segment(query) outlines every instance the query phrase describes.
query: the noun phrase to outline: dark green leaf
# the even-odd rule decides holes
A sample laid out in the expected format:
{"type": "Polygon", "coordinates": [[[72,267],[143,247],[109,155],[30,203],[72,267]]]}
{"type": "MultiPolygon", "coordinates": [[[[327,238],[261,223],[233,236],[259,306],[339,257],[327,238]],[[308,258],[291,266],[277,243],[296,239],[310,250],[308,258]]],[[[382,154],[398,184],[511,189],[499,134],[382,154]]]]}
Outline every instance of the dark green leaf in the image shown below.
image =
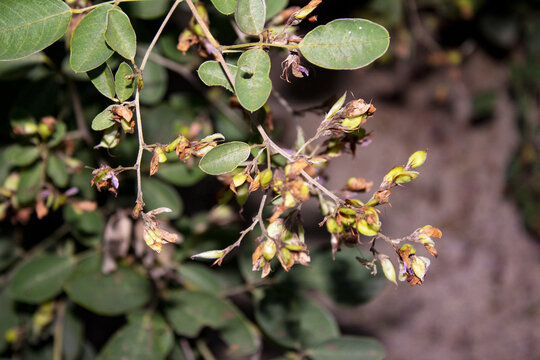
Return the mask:
{"type": "Polygon", "coordinates": [[[67,306],[66,309],[63,320],[62,350],[63,355],[62,359],[69,360],[74,360],[78,359],[83,347],[83,324],[80,319],[75,316],[73,312],[73,306],[67,306]]]}
{"type": "Polygon", "coordinates": [[[8,287],[10,297],[18,301],[29,303],[38,304],[44,302],[53,298],[61,292],[64,284],[70,275],[74,265],[74,259],[68,256],[49,255],[45,255],[40,257],[26,261],[17,269],[8,287]]]}
{"type": "Polygon", "coordinates": [[[306,352],[311,360],[383,360],[386,356],[385,350],[380,342],[373,338],[365,337],[360,337],[346,336],[324,342],[324,343],[308,348],[306,352]]]}
{"type": "Polygon", "coordinates": [[[389,34],[385,28],[377,24],[367,20],[361,19],[337,19],[325,25],[318,26],[307,34],[299,45],[299,49],[304,57],[310,62],[316,65],[324,68],[340,70],[348,70],[357,69],[366,66],[385,53],[389,45],[389,34]]]}
{"type": "Polygon", "coordinates": [[[16,248],[13,243],[12,239],[8,237],[0,237],[0,274],[5,269],[11,265],[17,258],[16,248]]]}
{"type": "Polygon", "coordinates": [[[167,358],[169,360],[187,360],[186,356],[185,356],[184,352],[178,343],[179,342],[175,343],[171,352],[167,358]]]}
{"type": "Polygon", "coordinates": [[[28,145],[24,145],[14,144],[7,148],[4,153],[4,158],[7,162],[17,166],[27,166],[33,163],[40,155],[40,149],[36,146],[28,145]]]}
{"type": "Polygon", "coordinates": [[[96,131],[101,131],[109,128],[118,123],[113,119],[113,115],[111,111],[113,107],[118,105],[111,105],[97,115],[95,117],[92,122],[91,128],[96,131]]]}
{"type": "Polygon", "coordinates": [[[145,209],[152,210],[161,207],[169,207],[173,212],[160,214],[163,216],[173,218],[180,216],[183,210],[183,203],[178,193],[174,188],[158,179],[148,178],[144,178],[142,182],[142,189],[145,203],[146,203],[145,209]]]}
{"type": "Polygon", "coordinates": [[[115,83],[111,69],[107,63],[103,63],[103,64],[96,68],[88,72],[87,71],[88,76],[93,84],[101,94],[113,100],[115,96],[115,83]]]}
{"type": "Polygon", "coordinates": [[[201,160],[199,164],[200,169],[210,175],[220,175],[234,170],[237,166],[248,158],[250,154],[250,147],[248,144],[241,142],[229,142],[217,146],[206,154],[201,160]]]}
{"type": "Polygon", "coordinates": [[[15,312],[15,307],[13,302],[8,296],[5,290],[0,293],[0,336],[0,354],[4,351],[6,347],[6,340],[4,334],[9,330],[16,327],[18,325],[18,321],[17,316],[15,312]]]}
{"type": "MultiPolygon", "coordinates": [[[[197,72],[201,80],[208,86],[221,86],[234,93],[234,90],[232,85],[228,79],[219,62],[213,60],[209,60],[201,64],[197,72]]],[[[227,64],[233,77],[236,77],[237,70],[237,66],[231,64],[227,64]]]]}
{"type": "Polygon", "coordinates": [[[289,2],[289,0],[265,0],[266,6],[266,20],[272,19],[272,18],[278,14],[284,9],[286,8],[289,2]]]}
{"type": "Polygon", "coordinates": [[[154,314],[138,314],[135,316],[130,316],[128,324],[123,327],[114,334],[109,340],[99,355],[97,360],[116,360],[120,359],[139,360],[157,360],[164,359],[171,349],[173,345],[173,335],[171,330],[161,316],[154,314]]]}
{"type": "Polygon", "coordinates": [[[18,205],[24,205],[29,203],[33,201],[39,190],[39,183],[42,175],[43,167],[43,162],[39,162],[29,168],[27,168],[20,173],[19,185],[17,191],[16,200],[18,205]]]}
{"type": "Polygon", "coordinates": [[[154,19],[163,16],[167,11],[170,7],[170,0],[141,0],[143,1],[131,2],[126,4],[126,6],[129,11],[130,15],[142,19],[147,19],[145,20],[154,19]]]}
{"type": "Polygon", "coordinates": [[[207,175],[199,169],[199,168],[195,166],[190,168],[185,163],[179,162],[168,162],[160,165],[159,170],[157,173],[157,176],[166,181],[174,185],[179,186],[188,187],[194,185],[204,178],[207,175]]]}
{"type": "Polygon", "coordinates": [[[229,15],[234,13],[235,12],[237,0],[211,0],[216,9],[220,12],[226,15],[229,15]]]}
{"type": "Polygon", "coordinates": [[[107,29],[107,15],[112,6],[108,4],[103,4],[93,10],[82,19],[75,29],[72,36],[70,45],[71,49],[70,56],[70,63],[73,70],[77,72],[85,72],[94,69],[102,64],[112,55],[114,51],[110,49],[105,40],[105,33],[107,29]]]}
{"type": "Polygon", "coordinates": [[[67,168],[64,162],[57,156],[53,154],[50,154],[47,160],[47,174],[53,181],[55,185],[61,188],[67,186],[69,180],[68,175],[67,168]]]}
{"type": "Polygon", "coordinates": [[[246,34],[251,35],[259,35],[263,30],[266,17],[266,5],[264,0],[237,0],[235,15],[235,20],[240,30],[246,34]]]}
{"type": "Polygon", "coordinates": [[[114,273],[105,276],[101,271],[101,254],[95,254],[82,259],[65,285],[65,289],[72,301],[85,308],[98,314],[105,315],[119,315],[131,311],[144,305],[149,301],[152,295],[152,290],[151,285],[148,279],[134,270],[128,267],[120,265],[114,273]]]}
{"type": "Polygon", "coordinates": [[[265,104],[270,94],[272,87],[272,83],[269,77],[271,63],[268,55],[265,51],[258,49],[251,49],[242,54],[237,62],[238,70],[235,79],[236,94],[241,105],[248,110],[253,112],[257,110],[265,104]]]}
{"type": "Polygon", "coordinates": [[[319,343],[339,336],[340,334],[336,321],[332,315],[313,301],[306,299],[302,299],[286,291],[286,289],[277,287],[270,288],[265,292],[265,296],[256,303],[255,314],[257,321],[261,328],[272,340],[285,347],[292,348],[304,348],[307,346],[319,343]]]}
{"type": "Polygon", "coordinates": [[[182,277],[184,288],[191,290],[200,290],[217,294],[222,290],[221,282],[217,274],[206,265],[191,263],[183,264],[178,268],[178,272],[182,277]]]}
{"type": "Polygon", "coordinates": [[[224,341],[228,344],[230,353],[237,356],[252,354],[260,347],[260,339],[254,327],[236,307],[226,300],[217,297],[208,293],[193,291],[176,291],[170,293],[168,298],[169,304],[165,311],[170,324],[177,333],[184,336],[193,337],[197,336],[200,331],[204,326],[208,326],[219,331],[224,341]]]}
{"type": "Polygon", "coordinates": [[[108,11],[108,17],[107,28],[105,34],[105,38],[108,45],[114,50],[122,56],[130,60],[134,59],[136,51],[136,35],[129,18],[120,8],[116,7],[108,11]]]}
{"type": "Polygon", "coordinates": [[[122,62],[119,67],[115,75],[114,82],[118,99],[122,102],[125,101],[131,97],[134,91],[135,87],[135,80],[133,77],[129,78],[129,76],[133,75],[133,71],[131,67],[126,63],[122,62]]]}
{"type": "Polygon", "coordinates": [[[373,277],[368,270],[359,264],[355,257],[359,254],[343,251],[336,254],[336,260],[333,261],[330,249],[324,248],[311,253],[311,268],[300,267],[289,273],[286,277],[292,281],[297,288],[315,289],[323,292],[337,304],[342,305],[356,306],[373,298],[385,287],[385,279],[381,276],[373,277]]]}
{"type": "Polygon", "coordinates": [[[51,148],[56,146],[60,144],[64,138],[66,134],[67,130],[67,127],[65,123],[60,121],[56,123],[54,132],[48,141],[48,146],[51,148]]]}
{"type": "Polygon", "coordinates": [[[50,0],[46,1],[38,0],[2,0],[0,3],[0,22],[1,26],[0,33],[0,60],[12,60],[21,58],[30,55],[39,51],[50,45],[56,41],[66,32],[71,19],[71,8],[61,0],[50,0]]]}

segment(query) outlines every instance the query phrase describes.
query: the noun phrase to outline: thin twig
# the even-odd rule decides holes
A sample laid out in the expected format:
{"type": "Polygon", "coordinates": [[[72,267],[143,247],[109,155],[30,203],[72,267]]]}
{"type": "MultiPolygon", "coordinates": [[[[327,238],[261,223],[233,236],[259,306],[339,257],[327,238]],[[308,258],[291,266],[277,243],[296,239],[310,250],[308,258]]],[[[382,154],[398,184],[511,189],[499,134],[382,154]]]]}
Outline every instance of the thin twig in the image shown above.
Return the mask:
{"type": "Polygon", "coordinates": [[[87,128],[87,125],[85,121],[80,98],[78,91],[75,85],[72,80],[69,80],[69,84],[72,100],[73,109],[75,118],[76,119],[77,129],[79,133],[84,140],[89,146],[93,146],[93,139],[87,128]]]}
{"type": "Polygon", "coordinates": [[[186,360],[195,360],[195,355],[194,357],[193,351],[189,343],[186,338],[181,338],[180,341],[180,345],[185,356],[186,360]]]}
{"type": "Polygon", "coordinates": [[[143,135],[142,122],[140,111],[140,93],[137,87],[135,95],[136,119],[139,146],[138,151],[136,162],[134,166],[136,170],[137,184],[137,205],[143,203],[143,196],[141,184],[141,162],[143,153],[145,146],[143,135]]]}
{"type": "MultiPolygon", "coordinates": [[[[330,191],[325,187],[319,183],[303,170],[301,170],[302,176],[311,184],[316,187],[337,204],[343,203],[343,200],[338,197],[330,191]]],[[[295,160],[291,156],[271,140],[264,130],[261,125],[257,125],[257,129],[263,138],[264,141],[278,153],[285,157],[289,162],[293,162],[295,160]]]]}
{"type": "Polygon", "coordinates": [[[203,340],[203,339],[198,338],[195,342],[197,349],[198,349],[200,354],[204,360],[216,360],[216,359],[207,345],[203,340]]]}

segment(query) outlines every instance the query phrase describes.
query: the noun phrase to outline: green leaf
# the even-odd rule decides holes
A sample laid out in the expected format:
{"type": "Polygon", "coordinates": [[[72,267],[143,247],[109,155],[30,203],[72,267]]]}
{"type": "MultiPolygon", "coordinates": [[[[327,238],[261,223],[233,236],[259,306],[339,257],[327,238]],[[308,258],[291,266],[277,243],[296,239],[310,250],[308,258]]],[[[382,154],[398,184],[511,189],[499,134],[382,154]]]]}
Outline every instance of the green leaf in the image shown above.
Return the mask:
{"type": "MultiPolygon", "coordinates": [[[[160,65],[149,59],[144,70],[143,79],[144,86],[140,93],[140,97],[141,103],[148,105],[156,105],[163,99],[167,91],[168,74],[166,70],[160,65]]],[[[153,53],[159,53],[155,47],[153,53]]]]}
{"type": "Polygon", "coordinates": [[[50,0],[46,1],[38,0],[4,0],[0,2],[0,60],[15,60],[35,53],[47,47],[58,40],[66,32],[71,19],[71,8],[61,0],[50,0]]]}
{"type": "Polygon", "coordinates": [[[300,348],[319,343],[339,336],[340,332],[336,321],[330,313],[311,300],[306,299],[302,299],[282,288],[275,287],[269,289],[265,292],[265,296],[256,303],[255,311],[255,315],[257,322],[263,331],[275,342],[285,347],[292,348],[300,348]]]}
{"type": "Polygon", "coordinates": [[[165,310],[166,316],[173,329],[180,335],[190,337],[196,337],[204,326],[208,326],[219,331],[223,340],[229,345],[229,354],[239,356],[253,354],[260,346],[260,339],[254,327],[237,308],[228,301],[211,294],[197,291],[175,291],[170,293],[168,298],[169,304],[165,310]]]}
{"type": "Polygon", "coordinates": [[[229,142],[217,146],[206,154],[201,160],[199,164],[200,169],[206,173],[212,175],[218,175],[230,172],[236,168],[237,166],[248,158],[250,154],[250,148],[247,143],[239,142],[229,142]]]}
{"type": "Polygon", "coordinates": [[[272,87],[272,83],[269,76],[271,63],[268,55],[265,51],[258,49],[252,49],[243,53],[240,57],[237,64],[238,70],[235,79],[236,94],[241,105],[248,110],[253,112],[257,110],[265,104],[270,94],[272,87]]]}
{"type": "Polygon", "coordinates": [[[114,334],[108,341],[97,358],[99,360],[116,360],[120,359],[139,360],[146,360],[151,359],[160,360],[165,358],[172,348],[173,344],[173,335],[170,328],[161,316],[153,314],[136,315],[138,316],[130,316],[128,324],[123,327],[114,334]]]}
{"type": "Polygon", "coordinates": [[[222,290],[221,282],[216,273],[208,267],[209,266],[193,263],[187,263],[181,265],[178,269],[178,274],[182,277],[185,288],[191,290],[200,290],[217,294],[222,290]]]}
{"type": "MultiPolygon", "coordinates": [[[[203,62],[197,70],[198,75],[205,85],[210,86],[221,86],[234,93],[234,90],[232,85],[228,79],[219,62],[212,60],[203,62]]],[[[236,77],[238,67],[229,63],[228,66],[233,77],[236,77]]]]}
{"type": "Polygon", "coordinates": [[[10,266],[18,257],[16,248],[13,244],[12,239],[8,237],[0,237],[0,273],[10,266]]]}
{"type": "Polygon", "coordinates": [[[107,129],[103,132],[102,140],[99,144],[95,146],[95,148],[99,148],[101,147],[109,149],[115,148],[119,144],[120,140],[119,136],[120,136],[119,126],[114,126],[107,129]]]}
{"type": "Polygon", "coordinates": [[[66,309],[63,320],[62,349],[63,356],[62,359],[69,360],[74,360],[79,359],[79,355],[81,354],[83,346],[83,324],[80,319],[77,318],[74,313],[74,306],[70,302],[66,309]]]}
{"type": "Polygon", "coordinates": [[[134,270],[128,267],[120,265],[114,273],[106,275],[101,272],[101,254],[93,254],[81,260],[65,285],[65,289],[71,300],[83,307],[95,313],[103,315],[120,315],[138,308],[144,305],[151,299],[152,293],[151,284],[147,278],[134,270]]]}
{"type": "Polygon", "coordinates": [[[333,262],[330,249],[323,248],[319,250],[311,252],[311,268],[300,267],[286,275],[286,278],[291,281],[296,287],[311,290],[319,290],[332,299],[336,304],[343,305],[356,306],[370,300],[386,287],[384,276],[373,277],[367,269],[360,265],[356,259],[357,254],[343,251],[336,254],[336,258],[333,262]]]}
{"type": "Polygon", "coordinates": [[[176,218],[180,216],[183,210],[183,203],[177,191],[171,186],[158,179],[148,178],[144,178],[142,182],[142,189],[147,210],[151,210],[162,207],[170,208],[173,212],[161,214],[161,216],[172,218],[176,218]]]}
{"type": "Polygon", "coordinates": [[[316,65],[324,68],[340,70],[349,70],[361,68],[369,64],[384,54],[388,48],[389,44],[389,34],[385,28],[377,24],[367,20],[361,19],[338,19],[327,23],[329,24],[319,26],[309,32],[299,44],[299,49],[304,57],[310,62],[316,65]]]}
{"type": "Polygon", "coordinates": [[[55,185],[61,188],[66,187],[68,183],[68,175],[67,168],[64,162],[57,156],[53,154],[50,154],[47,160],[47,169],[46,167],[47,174],[53,181],[55,185]]]}
{"type": "Polygon", "coordinates": [[[122,102],[125,101],[131,97],[134,91],[135,87],[135,83],[134,78],[127,78],[126,76],[133,75],[133,71],[131,67],[126,63],[122,62],[119,67],[115,75],[114,82],[118,99],[122,102]]]}
{"type": "Polygon", "coordinates": [[[108,4],[104,4],[97,7],[84,17],[77,26],[73,32],[70,44],[71,49],[70,56],[70,62],[72,69],[76,72],[85,72],[93,69],[104,63],[114,52],[107,44],[105,38],[105,33],[107,29],[107,15],[112,6],[108,4]]]}
{"type": "Polygon", "coordinates": [[[216,9],[220,12],[226,15],[230,15],[234,13],[236,8],[237,2],[237,0],[211,0],[216,9]]]}
{"type": "Polygon", "coordinates": [[[266,20],[272,19],[272,18],[278,14],[284,9],[286,8],[289,2],[289,0],[265,0],[266,6],[266,20]]]}
{"type": "Polygon", "coordinates": [[[146,20],[155,19],[164,15],[170,7],[170,0],[143,0],[141,1],[126,3],[126,7],[131,16],[146,20]]]}
{"type": "Polygon", "coordinates": [[[172,184],[178,186],[187,187],[195,185],[207,175],[197,167],[189,167],[185,163],[179,162],[168,162],[160,165],[159,170],[157,173],[157,176],[166,181],[172,184]]]}
{"type": "Polygon", "coordinates": [[[240,30],[244,33],[250,35],[259,35],[263,30],[266,17],[266,5],[264,0],[237,0],[235,15],[235,20],[240,30]]]}
{"type": "Polygon", "coordinates": [[[15,310],[15,305],[11,299],[7,295],[7,291],[3,290],[5,291],[0,292],[0,353],[4,352],[7,344],[4,334],[9,330],[18,326],[18,319],[15,310]]]}
{"type": "MultiPolygon", "coordinates": [[[[70,226],[75,239],[84,245],[90,247],[99,244],[101,241],[103,230],[105,226],[105,220],[103,214],[99,211],[83,212],[74,210],[72,206],[68,204],[69,205],[64,206],[63,211],[64,219],[70,226]]],[[[88,184],[89,180],[85,182],[88,184]]]]}
{"type": "Polygon", "coordinates": [[[27,166],[31,164],[40,157],[40,149],[36,146],[28,145],[24,145],[14,144],[7,148],[4,154],[4,158],[7,162],[17,166],[27,166]]]}
{"type": "Polygon", "coordinates": [[[72,272],[74,264],[74,260],[70,256],[45,255],[25,262],[17,269],[8,287],[10,297],[15,300],[28,303],[37,304],[50,300],[60,293],[64,284],[72,272]]]}
{"type": "Polygon", "coordinates": [[[136,35],[129,18],[120,8],[116,7],[108,11],[107,28],[105,34],[105,40],[110,47],[122,56],[130,60],[134,59],[136,51],[136,35]]]}
{"type": "Polygon", "coordinates": [[[97,115],[95,117],[92,122],[91,127],[93,130],[97,131],[101,131],[109,128],[118,123],[113,119],[113,115],[111,111],[113,107],[118,105],[111,105],[97,115]]]}
{"type": "Polygon", "coordinates": [[[114,100],[115,94],[115,83],[112,72],[108,64],[105,63],[94,69],[86,73],[90,79],[92,83],[100,93],[109,98],[114,100]]]}
{"type": "Polygon", "coordinates": [[[382,360],[387,356],[384,348],[380,342],[373,338],[356,336],[347,336],[331,340],[325,342],[307,349],[306,353],[310,359],[315,360],[382,360]]]}
{"type": "Polygon", "coordinates": [[[33,201],[39,190],[39,184],[41,177],[43,169],[43,163],[39,162],[31,167],[24,170],[20,173],[19,185],[16,197],[16,201],[18,205],[24,205],[29,203],[33,201]]]}

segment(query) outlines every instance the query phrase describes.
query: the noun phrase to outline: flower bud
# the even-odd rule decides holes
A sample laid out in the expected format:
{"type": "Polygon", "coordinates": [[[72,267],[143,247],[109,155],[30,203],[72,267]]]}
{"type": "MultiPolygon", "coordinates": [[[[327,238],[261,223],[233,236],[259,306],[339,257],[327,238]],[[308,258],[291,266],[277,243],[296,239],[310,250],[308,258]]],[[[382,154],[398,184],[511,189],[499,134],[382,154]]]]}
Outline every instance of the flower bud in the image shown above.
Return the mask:
{"type": "Polygon", "coordinates": [[[165,151],[166,152],[168,153],[174,151],[181,140],[185,139],[186,140],[184,136],[180,136],[178,137],[166,146],[165,151]]]}
{"type": "Polygon", "coordinates": [[[394,179],[400,175],[405,172],[404,168],[400,166],[396,167],[395,167],[388,172],[385,176],[384,178],[384,182],[387,184],[391,184],[394,180],[394,179]]]}
{"type": "Polygon", "coordinates": [[[266,169],[260,173],[260,183],[261,187],[266,188],[269,186],[272,180],[273,176],[272,170],[270,169],[266,169]]]}
{"type": "Polygon", "coordinates": [[[208,251],[197,254],[191,256],[192,259],[217,259],[225,255],[225,251],[223,250],[211,250],[209,251],[208,251]]]}
{"type": "Polygon", "coordinates": [[[385,255],[380,255],[379,258],[381,265],[381,267],[386,278],[390,281],[397,285],[396,278],[396,274],[395,269],[390,259],[385,255]]]}
{"type": "Polygon", "coordinates": [[[413,180],[418,177],[419,173],[415,171],[408,171],[398,175],[394,178],[396,184],[400,184],[409,182],[413,180]]]}
{"type": "Polygon", "coordinates": [[[427,157],[427,155],[426,151],[417,151],[411,155],[408,160],[406,167],[409,168],[415,168],[421,166],[425,161],[427,157]]]}
{"type": "Polygon", "coordinates": [[[331,118],[335,113],[341,109],[343,105],[346,98],[346,91],[334,104],[326,115],[325,120],[331,118]]]}
{"type": "Polygon", "coordinates": [[[264,258],[268,261],[269,261],[275,256],[276,252],[276,246],[274,241],[270,239],[269,239],[264,243],[262,251],[264,258]]]}

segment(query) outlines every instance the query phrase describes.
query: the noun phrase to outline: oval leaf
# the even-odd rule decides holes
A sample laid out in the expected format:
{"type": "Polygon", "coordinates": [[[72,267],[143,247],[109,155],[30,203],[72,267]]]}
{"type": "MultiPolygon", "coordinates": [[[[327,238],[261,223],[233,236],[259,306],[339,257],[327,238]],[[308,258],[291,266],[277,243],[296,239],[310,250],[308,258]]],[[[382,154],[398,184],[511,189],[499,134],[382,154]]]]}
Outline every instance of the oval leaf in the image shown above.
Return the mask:
{"type": "Polygon", "coordinates": [[[157,179],[149,178],[144,178],[142,182],[142,189],[144,196],[144,200],[146,204],[145,208],[148,210],[152,210],[157,208],[164,207],[170,208],[172,212],[162,214],[162,216],[170,218],[176,218],[183,212],[183,203],[177,191],[171,186],[157,179]]]}
{"type": "Polygon", "coordinates": [[[31,167],[24,170],[20,173],[20,177],[16,197],[16,201],[18,205],[24,205],[33,202],[36,196],[40,189],[39,185],[43,169],[43,162],[38,162],[31,167]]]}
{"type": "Polygon", "coordinates": [[[270,94],[272,87],[272,83],[269,77],[271,63],[268,55],[265,51],[258,49],[251,49],[242,54],[237,62],[238,70],[235,78],[236,94],[241,105],[248,110],[253,112],[257,110],[265,104],[270,94]]]}
{"type": "Polygon", "coordinates": [[[136,35],[129,18],[120,8],[116,7],[108,11],[108,15],[107,28],[105,34],[105,38],[108,45],[114,50],[122,56],[130,60],[134,59],[136,51],[136,35]]]}
{"type": "Polygon", "coordinates": [[[235,16],[235,20],[240,30],[244,33],[250,35],[259,35],[263,31],[266,18],[266,5],[264,0],[237,0],[235,16]]]}
{"type": "Polygon", "coordinates": [[[384,54],[388,48],[389,44],[389,34],[385,28],[377,24],[367,20],[361,19],[337,19],[325,25],[318,26],[307,34],[299,44],[299,48],[303,56],[310,62],[318,66],[329,69],[344,70],[348,70],[357,69],[366,66],[384,54]]]}
{"type": "Polygon", "coordinates": [[[189,167],[185,164],[181,162],[167,162],[160,165],[158,173],[157,171],[157,176],[169,183],[178,186],[188,187],[194,185],[201,180],[207,175],[197,167],[189,167]]]}
{"type": "Polygon", "coordinates": [[[74,265],[73,259],[67,256],[46,255],[41,257],[29,260],[21,265],[15,273],[9,285],[8,289],[10,297],[18,301],[35,304],[41,303],[51,299],[60,293],[65,282],[69,277],[74,265]]]}
{"type": "Polygon", "coordinates": [[[91,126],[92,129],[96,131],[101,131],[109,128],[118,123],[113,119],[113,115],[111,111],[113,107],[118,105],[110,105],[93,119],[91,126]]]}
{"type": "Polygon", "coordinates": [[[128,11],[131,16],[146,20],[158,18],[166,14],[167,10],[170,8],[170,4],[171,0],[152,0],[150,1],[143,1],[131,2],[126,4],[128,11]]]}
{"type": "Polygon", "coordinates": [[[47,166],[46,170],[47,174],[53,181],[55,185],[61,188],[67,186],[68,182],[68,171],[66,166],[64,162],[57,156],[53,154],[50,154],[47,160],[47,166]]]}
{"type": "Polygon", "coordinates": [[[236,168],[237,166],[248,158],[250,154],[250,147],[248,144],[241,142],[229,142],[217,146],[206,154],[201,160],[199,164],[200,169],[210,175],[218,175],[230,172],[236,168]]]}
{"type": "Polygon", "coordinates": [[[327,311],[314,302],[306,299],[300,299],[292,294],[281,288],[270,288],[262,299],[256,303],[255,314],[258,323],[263,331],[275,342],[285,347],[292,348],[304,347],[315,344],[338,337],[340,334],[337,323],[333,316],[327,311]],[[288,319],[285,323],[282,319],[288,319]]]}
{"type": "Polygon", "coordinates": [[[234,13],[236,8],[237,2],[237,0],[211,0],[212,3],[218,11],[226,15],[229,15],[234,13]]]}
{"type": "Polygon", "coordinates": [[[272,18],[278,14],[284,9],[286,8],[289,2],[289,0],[265,0],[266,6],[266,20],[268,20],[272,18]]]}
{"type": "Polygon", "coordinates": [[[114,273],[105,276],[101,271],[101,256],[98,254],[93,254],[81,260],[65,285],[65,289],[71,300],[83,307],[98,314],[107,315],[119,315],[137,308],[143,305],[149,301],[152,295],[152,291],[150,283],[147,278],[130,268],[121,265],[114,273]]]}
{"type": "Polygon", "coordinates": [[[104,63],[114,52],[107,44],[105,40],[105,33],[107,29],[107,24],[108,12],[113,6],[106,4],[97,7],[83,18],[74,30],[71,40],[70,62],[72,69],[76,72],[85,72],[93,69],[104,63]]]}
{"type": "Polygon", "coordinates": [[[310,359],[317,360],[383,360],[386,356],[385,350],[380,342],[373,338],[365,337],[359,337],[347,336],[331,340],[325,342],[307,349],[306,352],[310,359]]]}
{"type": "MultiPolygon", "coordinates": [[[[198,75],[205,85],[210,86],[221,86],[234,93],[233,87],[222,68],[220,63],[216,61],[210,60],[212,61],[206,61],[202,63],[197,71],[198,75]]],[[[238,67],[229,63],[228,66],[233,77],[236,77],[238,67]]]]}
{"type": "Polygon", "coordinates": [[[110,360],[127,359],[134,360],[153,359],[157,360],[164,359],[171,349],[173,345],[173,336],[172,331],[162,317],[157,315],[144,315],[138,314],[135,316],[130,316],[129,322],[111,337],[102,350],[97,359],[100,360],[110,360]]]}
{"type": "Polygon", "coordinates": [[[46,1],[38,0],[4,0],[0,2],[0,24],[2,24],[0,30],[0,60],[15,60],[30,55],[39,51],[50,45],[59,39],[66,32],[72,16],[71,8],[61,0],[50,0],[46,1]]]}
{"type": "Polygon", "coordinates": [[[208,326],[219,331],[223,340],[229,345],[229,354],[239,356],[253,354],[260,346],[260,339],[254,327],[236,307],[228,301],[208,293],[196,291],[176,291],[170,293],[169,304],[165,311],[167,319],[175,331],[179,334],[184,336],[193,337],[197,336],[200,331],[204,326],[208,326]]]}
{"type": "Polygon", "coordinates": [[[90,79],[92,83],[100,93],[109,98],[114,100],[115,92],[115,83],[112,72],[108,64],[104,63],[98,67],[86,73],[90,79]]]}
{"type": "Polygon", "coordinates": [[[40,155],[40,151],[39,147],[30,145],[24,145],[14,144],[9,147],[5,150],[4,157],[7,163],[19,166],[26,166],[32,164],[40,155]]]}
{"type": "Polygon", "coordinates": [[[131,97],[133,93],[135,88],[134,84],[135,84],[134,78],[128,76],[133,75],[133,71],[131,67],[126,63],[122,62],[119,67],[115,75],[114,81],[116,92],[118,98],[121,102],[125,101],[131,97]]]}

